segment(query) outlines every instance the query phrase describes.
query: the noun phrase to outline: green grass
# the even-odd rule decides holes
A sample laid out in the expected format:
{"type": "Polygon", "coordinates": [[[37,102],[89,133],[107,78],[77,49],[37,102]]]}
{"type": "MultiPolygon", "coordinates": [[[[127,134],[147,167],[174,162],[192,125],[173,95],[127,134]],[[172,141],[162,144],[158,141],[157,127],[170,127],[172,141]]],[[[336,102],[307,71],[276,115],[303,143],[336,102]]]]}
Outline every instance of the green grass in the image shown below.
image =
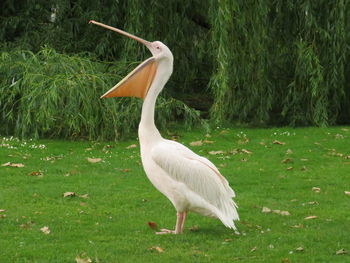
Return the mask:
{"type": "Polygon", "coordinates": [[[5,209],[0,215],[0,262],[76,262],[77,255],[84,259],[90,258],[94,262],[303,262],[350,262],[350,197],[343,192],[350,191],[350,158],[350,127],[336,127],[332,128],[266,129],[218,129],[211,132],[210,137],[201,131],[177,132],[178,140],[188,146],[193,141],[203,140],[203,145],[190,147],[196,152],[207,157],[216,164],[236,192],[241,220],[237,225],[241,235],[236,235],[217,220],[189,213],[184,234],[157,236],[147,222],[156,222],[159,227],[172,228],[175,223],[175,212],[170,202],[153,187],[146,177],[140,163],[139,148],[126,148],[130,145],[137,144],[137,140],[118,142],[75,142],[54,140],[24,141],[8,138],[0,139],[0,164],[10,163],[22,163],[25,167],[0,166],[0,209],[5,209]],[[290,217],[274,213],[262,213],[262,207],[290,212],[290,217]],[[63,192],[75,191],[76,197],[63,197],[63,192]],[[96,163],[87,162],[87,157],[103,159],[96,163]],[[51,234],[45,234],[39,229],[48,225],[51,234]],[[348,254],[335,255],[343,247],[348,254]],[[320,187],[320,193],[313,191],[312,187],[320,187]],[[159,252],[151,247],[160,247],[164,252],[159,252]],[[273,144],[274,139],[285,144],[273,144]],[[309,216],[318,216],[314,219],[305,220],[309,216]],[[210,151],[224,151],[215,155],[210,151]],[[287,163],[282,163],[288,158],[293,159],[287,163]],[[301,246],[304,251],[296,251],[301,246]],[[87,199],[80,195],[88,194],[87,199]]]}

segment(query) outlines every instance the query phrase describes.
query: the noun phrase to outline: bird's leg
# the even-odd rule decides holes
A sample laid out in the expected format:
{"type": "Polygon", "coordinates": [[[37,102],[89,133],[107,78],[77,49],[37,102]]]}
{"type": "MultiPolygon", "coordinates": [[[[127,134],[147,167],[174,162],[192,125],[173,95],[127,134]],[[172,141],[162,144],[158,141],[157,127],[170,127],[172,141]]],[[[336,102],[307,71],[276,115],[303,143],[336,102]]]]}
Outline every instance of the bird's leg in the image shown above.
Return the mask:
{"type": "Polygon", "coordinates": [[[179,234],[183,232],[184,225],[187,213],[188,212],[177,212],[177,218],[175,230],[161,229],[161,232],[156,232],[156,234],[179,234]]]}
{"type": "Polygon", "coordinates": [[[184,228],[185,221],[187,216],[187,211],[184,211],[183,214],[183,218],[181,226],[181,234],[183,232],[184,228]]]}

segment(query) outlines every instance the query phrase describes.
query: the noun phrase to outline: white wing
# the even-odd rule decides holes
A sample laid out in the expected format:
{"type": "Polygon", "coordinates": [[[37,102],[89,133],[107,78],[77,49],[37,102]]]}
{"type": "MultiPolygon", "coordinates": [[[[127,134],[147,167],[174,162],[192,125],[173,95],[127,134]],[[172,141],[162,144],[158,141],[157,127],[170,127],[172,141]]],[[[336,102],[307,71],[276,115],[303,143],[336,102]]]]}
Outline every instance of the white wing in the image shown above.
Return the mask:
{"type": "Polygon", "coordinates": [[[220,173],[213,163],[212,163],[207,159],[196,154],[184,146],[176,142],[168,140],[164,140],[153,148],[151,154],[153,160],[174,180],[185,184],[190,190],[197,194],[209,203],[219,209],[232,223],[232,220],[238,220],[238,215],[236,211],[236,206],[232,199],[235,195],[233,190],[230,187],[227,181],[220,173]]]}

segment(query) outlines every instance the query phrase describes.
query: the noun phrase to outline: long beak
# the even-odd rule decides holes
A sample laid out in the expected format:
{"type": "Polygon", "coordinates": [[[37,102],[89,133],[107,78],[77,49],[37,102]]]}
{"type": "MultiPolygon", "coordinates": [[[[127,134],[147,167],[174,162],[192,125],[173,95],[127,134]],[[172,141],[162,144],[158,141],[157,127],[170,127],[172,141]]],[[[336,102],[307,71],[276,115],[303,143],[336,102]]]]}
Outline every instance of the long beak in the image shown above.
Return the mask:
{"type": "MultiPolygon", "coordinates": [[[[154,79],[157,69],[158,64],[155,58],[151,57],[142,63],[137,67],[116,85],[100,97],[102,98],[119,97],[138,97],[144,99],[154,79]]],[[[138,37],[119,29],[92,20],[88,22],[106,28],[121,34],[133,39],[145,45],[148,49],[152,50],[152,44],[150,42],[138,37]]]]}
{"type": "Polygon", "coordinates": [[[152,44],[148,41],[136,36],[124,31],[120,29],[109,26],[99,22],[93,21],[95,20],[91,20],[88,22],[105,28],[106,28],[116,32],[133,39],[143,44],[149,48],[151,45],[152,44]]]}

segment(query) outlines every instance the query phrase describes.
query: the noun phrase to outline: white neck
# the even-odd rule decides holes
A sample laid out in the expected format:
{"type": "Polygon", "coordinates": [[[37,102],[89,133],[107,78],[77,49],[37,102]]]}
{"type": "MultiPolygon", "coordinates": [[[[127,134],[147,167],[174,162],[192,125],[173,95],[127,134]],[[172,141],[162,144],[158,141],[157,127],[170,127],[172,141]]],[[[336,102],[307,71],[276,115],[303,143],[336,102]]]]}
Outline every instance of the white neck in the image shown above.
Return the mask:
{"type": "Polygon", "coordinates": [[[158,62],[157,71],[152,84],[148,91],[143,103],[142,109],[141,120],[139,126],[139,135],[140,143],[145,140],[149,140],[161,138],[161,136],[158,130],[155,125],[154,118],[155,106],[156,100],[159,94],[168,80],[172,73],[173,62],[171,58],[171,60],[163,60],[158,62]]]}

